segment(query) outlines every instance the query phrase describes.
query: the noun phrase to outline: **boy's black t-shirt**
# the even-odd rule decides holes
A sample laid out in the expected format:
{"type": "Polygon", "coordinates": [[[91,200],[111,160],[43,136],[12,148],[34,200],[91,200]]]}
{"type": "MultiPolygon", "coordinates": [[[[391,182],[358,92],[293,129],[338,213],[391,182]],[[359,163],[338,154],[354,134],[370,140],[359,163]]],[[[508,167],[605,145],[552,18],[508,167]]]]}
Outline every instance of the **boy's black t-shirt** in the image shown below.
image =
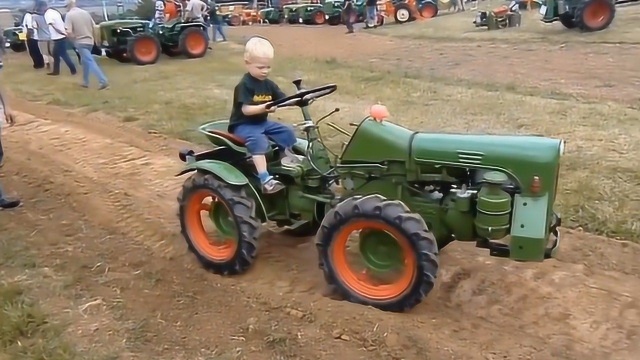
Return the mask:
{"type": "Polygon", "coordinates": [[[235,127],[240,124],[247,123],[259,123],[267,121],[268,113],[266,113],[250,116],[243,114],[242,109],[243,105],[258,105],[284,98],[286,95],[271,79],[260,80],[255,78],[248,73],[246,73],[234,89],[233,106],[229,122],[228,130],[231,134],[235,127]]]}

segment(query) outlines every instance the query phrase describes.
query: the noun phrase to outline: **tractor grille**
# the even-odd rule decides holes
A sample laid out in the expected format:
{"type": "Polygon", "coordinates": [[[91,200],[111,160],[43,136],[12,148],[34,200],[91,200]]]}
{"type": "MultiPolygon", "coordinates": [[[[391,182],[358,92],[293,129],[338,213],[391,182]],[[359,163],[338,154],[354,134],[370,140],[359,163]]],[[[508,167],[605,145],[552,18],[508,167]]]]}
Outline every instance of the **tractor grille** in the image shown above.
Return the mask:
{"type": "Polygon", "coordinates": [[[484,153],[480,152],[470,151],[463,151],[459,150],[458,152],[457,150],[458,156],[458,161],[462,163],[473,165],[478,165],[482,163],[482,158],[483,160],[484,153]]]}

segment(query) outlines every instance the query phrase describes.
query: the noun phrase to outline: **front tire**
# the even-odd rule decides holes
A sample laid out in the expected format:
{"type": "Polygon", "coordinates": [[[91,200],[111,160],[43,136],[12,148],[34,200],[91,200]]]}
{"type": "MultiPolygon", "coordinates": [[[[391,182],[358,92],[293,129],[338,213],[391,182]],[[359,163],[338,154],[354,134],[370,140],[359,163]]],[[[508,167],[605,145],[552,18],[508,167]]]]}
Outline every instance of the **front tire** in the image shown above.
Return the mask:
{"type": "Polygon", "coordinates": [[[188,58],[200,58],[204,57],[208,49],[208,44],[206,36],[204,30],[198,27],[189,27],[182,31],[179,37],[179,45],[178,45],[180,52],[188,58]]]}
{"type": "Polygon", "coordinates": [[[581,30],[587,32],[594,32],[604,30],[610,26],[615,16],[616,9],[614,3],[608,0],[586,0],[578,5],[575,12],[575,25],[581,30]]]}
{"type": "Polygon", "coordinates": [[[244,188],[224,183],[211,174],[197,172],[186,180],[178,197],[181,232],[189,248],[204,267],[214,273],[222,275],[233,275],[245,272],[255,260],[257,252],[257,239],[261,224],[260,220],[255,216],[256,205],[254,200],[246,194],[244,188]],[[205,229],[202,219],[203,212],[208,212],[208,220],[216,226],[217,237],[210,235],[205,229]],[[212,199],[207,204],[206,199],[212,199]]]}
{"type": "Polygon", "coordinates": [[[386,311],[402,312],[417,306],[434,287],[438,269],[438,244],[420,216],[410,211],[402,202],[387,200],[378,194],[363,197],[359,196],[348,198],[326,214],[316,238],[316,244],[319,255],[319,264],[329,285],[333,285],[338,295],[351,302],[371,306],[386,311]],[[367,263],[365,270],[360,273],[346,264],[347,258],[355,258],[346,254],[349,247],[346,243],[352,231],[359,231],[359,238],[367,245],[359,244],[360,255],[367,263]],[[371,283],[372,274],[386,276],[390,273],[386,270],[396,270],[403,267],[399,281],[387,280],[371,283]]]}

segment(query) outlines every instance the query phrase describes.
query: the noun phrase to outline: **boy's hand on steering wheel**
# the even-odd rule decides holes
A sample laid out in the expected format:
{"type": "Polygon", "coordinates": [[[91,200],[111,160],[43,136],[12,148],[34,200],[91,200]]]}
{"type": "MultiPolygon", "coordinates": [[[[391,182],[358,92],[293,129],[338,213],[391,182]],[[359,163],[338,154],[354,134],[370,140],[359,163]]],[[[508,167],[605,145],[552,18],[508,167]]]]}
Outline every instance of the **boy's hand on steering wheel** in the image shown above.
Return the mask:
{"type": "Polygon", "coordinates": [[[276,111],[277,107],[278,106],[273,106],[269,108],[266,107],[269,106],[274,102],[268,102],[266,103],[261,105],[264,110],[264,112],[268,113],[272,113],[276,111]]]}

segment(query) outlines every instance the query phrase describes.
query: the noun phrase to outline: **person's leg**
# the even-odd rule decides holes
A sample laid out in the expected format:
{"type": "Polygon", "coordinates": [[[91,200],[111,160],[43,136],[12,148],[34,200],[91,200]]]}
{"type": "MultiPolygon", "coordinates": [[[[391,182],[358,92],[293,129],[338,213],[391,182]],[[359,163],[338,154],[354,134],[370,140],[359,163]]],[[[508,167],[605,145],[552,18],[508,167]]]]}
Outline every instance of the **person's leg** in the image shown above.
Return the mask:
{"type": "Polygon", "coordinates": [[[284,188],[284,185],[280,182],[274,179],[269,173],[267,168],[267,164],[265,156],[269,149],[269,141],[264,133],[264,124],[242,124],[235,127],[233,134],[245,140],[245,145],[252,158],[262,185],[262,191],[266,193],[274,193],[284,188]]]}
{"type": "Polygon", "coordinates": [[[284,156],[281,161],[282,165],[289,166],[297,165],[301,163],[304,158],[293,153],[292,147],[296,144],[297,140],[293,129],[291,126],[268,120],[265,125],[264,134],[278,145],[284,152],[284,156]]]}
{"type": "Polygon", "coordinates": [[[218,30],[222,38],[222,41],[224,42],[228,41],[227,40],[226,36],[224,32],[224,25],[222,21],[220,21],[220,23],[218,25],[218,30]]]}
{"type": "MultiPolygon", "coordinates": [[[[2,143],[2,134],[1,125],[0,127],[0,166],[1,168],[4,164],[4,153],[2,143]]],[[[0,121],[3,121],[3,119],[0,119],[0,121]]]]}
{"type": "Polygon", "coordinates": [[[61,50],[61,46],[65,46],[58,40],[51,42],[51,49],[53,60],[53,68],[51,73],[48,74],[55,75],[59,75],[60,73],[61,50]]]}
{"type": "Polygon", "coordinates": [[[6,198],[4,194],[1,185],[0,188],[0,209],[10,209],[15,208],[21,205],[21,201],[18,199],[12,199],[6,198]]]}
{"type": "Polygon", "coordinates": [[[207,22],[205,22],[205,36],[207,44],[210,42],[210,33],[209,35],[210,29],[210,24],[207,22]]]}
{"type": "MultiPolygon", "coordinates": [[[[67,46],[68,42],[66,38],[61,40],[57,41],[57,44],[60,48],[60,56],[61,58],[66,64],[70,70],[71,74],[76,74],[77,70],[74,63],[70,57],[69,55],[67,46]]],[[[80,61],[80,57],[78,53],[77,55],[80,61]]]]}
{"type": "Polygon", "coordinates": [[[345,23],[349,34],[354,32],[353,21],[353,12],[347,12],[345,15],[345,23]]]}
{"type": "Polygon", "coordinates": [[[100,90],[106,87],[108,83],[107,79],[100,67],[91,53],[94,45],[83,44],[79,44],[77,48],[80,53],[82,61],[83,71],[83,84],[88,86],[89,82],[89,73],[93,73],[97,78],[100,85],[100,90]]]}

